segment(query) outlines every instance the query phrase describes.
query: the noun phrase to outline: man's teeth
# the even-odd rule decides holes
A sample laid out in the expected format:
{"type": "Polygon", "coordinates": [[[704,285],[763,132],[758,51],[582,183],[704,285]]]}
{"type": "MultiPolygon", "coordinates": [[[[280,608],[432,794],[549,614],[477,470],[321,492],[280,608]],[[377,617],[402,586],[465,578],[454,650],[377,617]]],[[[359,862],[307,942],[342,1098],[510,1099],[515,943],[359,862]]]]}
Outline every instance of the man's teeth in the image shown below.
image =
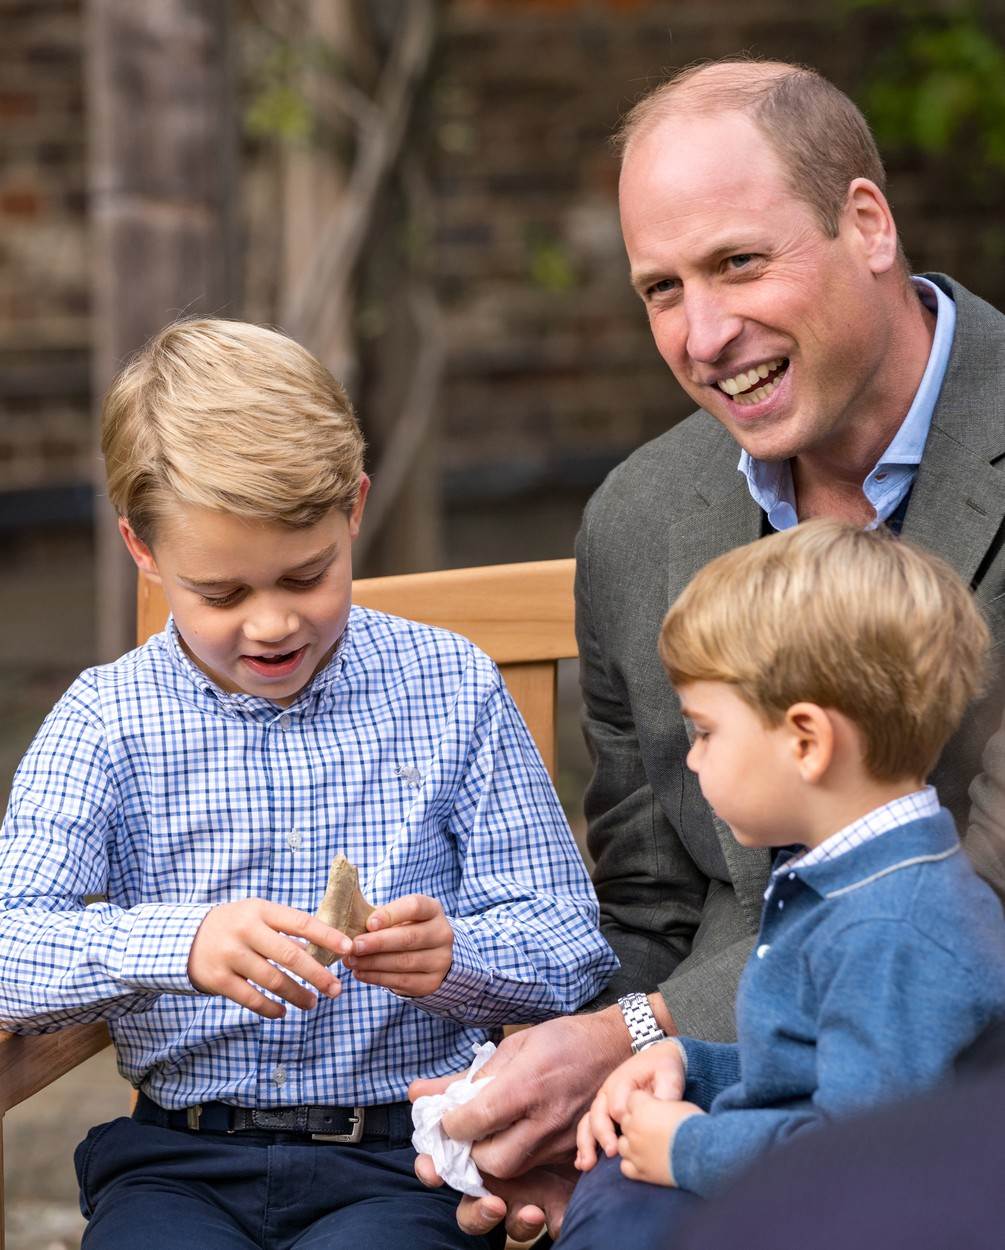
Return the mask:
{"type": "Polygon", "coordinates": [[[786,358],[778,358],[724,380],[719,381],[717,385],[722,391],[733,398],[737,403],[744,404],[759,402],[769,396],[778,385],[782,375],[773,378],[763,386],[758,384],[782,367],[786,358]]]}

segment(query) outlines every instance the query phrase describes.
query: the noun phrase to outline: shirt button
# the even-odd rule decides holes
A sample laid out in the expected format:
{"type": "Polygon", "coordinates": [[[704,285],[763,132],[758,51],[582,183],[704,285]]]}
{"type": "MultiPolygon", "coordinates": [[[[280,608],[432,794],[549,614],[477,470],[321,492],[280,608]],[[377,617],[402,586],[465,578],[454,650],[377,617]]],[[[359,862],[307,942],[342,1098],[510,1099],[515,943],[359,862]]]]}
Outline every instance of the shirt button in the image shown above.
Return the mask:
{"type": "Polygon", "coordinates": [[[284,714],[279,719],[279,725],[282,731],[284,732],[288,731],[290,722],[288,716],[284,714]]]}
{"type": "Polygon", "coordinates": [[[278,1087],[282,1086],[286,1083],[287,1077],[285,1069],[282,1065],[277,1065],[273,1070],[271,1077],[272,1083],[278,1087]]]}
{"type": "Polygon", "coordinates": [[[289,848],[295,851],[299,849],[302,843],[302,836],[299,830],[293,829],[287,835],[287,840],[289,848]]]}
{"type": "Polygon", "coordinates": [[[788,879],[791,880],[795,880],[796,876],[795,872],[790,872],[788,875],[788,879]]]}
{"type": "Polygon", "coordinates": [[[784,908],[784,900],[780,899],[777,904],[778,909],[781,910],[784,908]]]}
{"type": "Polygon", "coordinates": [[[756,955],[758,959],[763,959],[771,947],[769,944],[761,944],[756,951],[756,955]]]}

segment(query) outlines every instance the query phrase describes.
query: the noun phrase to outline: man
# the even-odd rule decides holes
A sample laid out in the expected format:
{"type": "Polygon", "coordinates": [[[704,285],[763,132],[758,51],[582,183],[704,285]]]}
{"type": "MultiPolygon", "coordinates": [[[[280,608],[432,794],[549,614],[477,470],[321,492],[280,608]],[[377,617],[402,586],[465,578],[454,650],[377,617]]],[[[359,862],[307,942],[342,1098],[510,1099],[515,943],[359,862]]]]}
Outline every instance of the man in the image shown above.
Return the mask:
{"type": "MultiPolygon", "coordinates": [[[[623,964],[604,999],[643,994],[588,1015],[548,1022],[504,1042],[485,1093],[446,1119],[452,1137],[478,1139],[473,1158],[492,1177],[518,1178],[492,1187],[501,1197],[462,1202],[458,1219],[473,1232],[500,1218],[508,1202],[511,1233],[525,1235],[540,1227],[544,1206],[555,1226],[568,1184],[533,1167],[565,1158],[577,1118],[610,1068],[660,1032],[729,1040],[736,981],[750,950],[769,869],[768,852],[742,849],[714,818],[684,764],[689,736],[662,674],[655,643],[662,615],[696,570],[719,553],[813,515],[888,525],[948,559],[974,587],[998,638],[1005,633],[1005,556],[998,551],[1005,508],[1005,426],[999,379],[1005,375],[1005,317],[947,278],[911,281],[884,190],[885,175],[867,124],[846,96],[810,70],[772,62],[725,61],[686,71],[635,106],[622,131],[621,219],[634,285],[645,305],[657,348],[700,411],[619,465],[589,502],[577,546],[577,618],[587,730],[596,768],[585,800],[605,932],[623,964]]],[[[962,829],[968,826],[968,790],[1002,706],[998,672],[946,750],[932,779],[962,829]]],[[[971,818],[967,846],[979,870],[1005,892],[1005,858],[992,811],[971,818]]]]}

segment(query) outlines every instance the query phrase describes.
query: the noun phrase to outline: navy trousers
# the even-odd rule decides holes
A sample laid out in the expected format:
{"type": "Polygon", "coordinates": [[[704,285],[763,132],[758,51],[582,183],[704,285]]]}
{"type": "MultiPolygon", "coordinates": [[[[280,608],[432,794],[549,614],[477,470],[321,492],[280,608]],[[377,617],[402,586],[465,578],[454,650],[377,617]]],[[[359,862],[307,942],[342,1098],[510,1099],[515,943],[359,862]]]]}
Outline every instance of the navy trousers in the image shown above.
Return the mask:
{"type": "Polygon", "coordinates": [[[703,1201],[691,1192],[626,1179],[620,1172],[620,1159],[601,1157],[597,1165],[577,1182],[564,1219],[557,1250],[612,1250],[616,1247],[629,1247],[633,1250],[671,1250],[678,1245],[681,1232],[704,1206],[703,1201]]]}
{"type": "Polygon", "coordinates": [[[407,1139],[344,1145],[306,1140],[290,1134],[194,1133],[121,1118],[93,1128],[74,1154],[83,1211],[88,1223],[81,1247],[87,1250],[261,1250],[498,1250],[505,1243],[504,1229],[486,1237],[470,1238],[457,1227],[455,1214],[460,1195],[452,1189],[427,1190],[414,1175],[415,1152],[407,1139]]]}

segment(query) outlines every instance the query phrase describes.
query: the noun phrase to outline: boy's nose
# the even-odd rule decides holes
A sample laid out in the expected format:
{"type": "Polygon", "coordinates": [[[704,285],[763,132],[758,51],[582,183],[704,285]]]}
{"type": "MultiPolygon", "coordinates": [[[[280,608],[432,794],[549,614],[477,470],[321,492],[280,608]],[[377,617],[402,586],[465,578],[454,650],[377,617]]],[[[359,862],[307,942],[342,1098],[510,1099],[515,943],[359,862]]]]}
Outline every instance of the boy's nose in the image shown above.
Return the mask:
{"type": "Polygon", "coordinates": [[[295,634],[299,626],[299,616],[294,612],[277,608],[268,610],[262,609],[248,616],[244,622],[243,633],[248,640],[260,644],[278,643],[295,634]]]}

